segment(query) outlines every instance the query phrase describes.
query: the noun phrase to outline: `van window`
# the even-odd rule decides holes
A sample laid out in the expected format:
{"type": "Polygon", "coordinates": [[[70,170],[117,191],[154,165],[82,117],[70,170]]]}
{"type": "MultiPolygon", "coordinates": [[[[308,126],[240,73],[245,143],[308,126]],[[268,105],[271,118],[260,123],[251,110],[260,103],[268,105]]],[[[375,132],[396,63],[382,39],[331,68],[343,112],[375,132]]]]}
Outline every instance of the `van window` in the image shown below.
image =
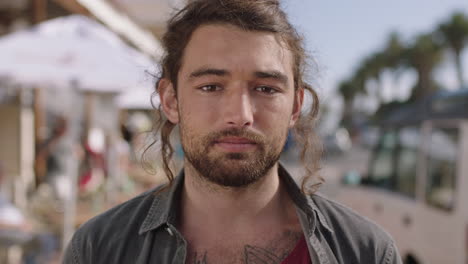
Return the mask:
{"type": "Polygon", "coordinates": [[[456,170],[457,164],[458,140],[458,130],[455,128],[437,128],[432,131],[427,158],[427,184],[426,200],[429,204],[438,208],[449,210],[453,209],[455,200],[456,170]]]}
{"type": "Polygon", "coordinates": [[[417,170],[418,154],[420,142],[420,133],[419,128],[415,127],[406,127],[401,129],[398,134],[398,147],[396,157],[395,191],[413,198],[415,197],[416,187],[416,176],[417,170]]]}
{"type": "Polygon", "coordinates": [[[396,130],[390,130],[383,133],[380,139],[379,145],[373,154],[373,158],[370,169],[370,178],[367,183],[373,186],[389,190],[411,197],[415,197],[417,165],[420,142],[420,132],[418,127],[403,127],[396,130]]]}
{"type": "Polygon", "coordinates": [[[397,143],[397,136],[395,131],[387,131],[383,133],[380,139],[379,145],[374,153],[373,158],[370,169],[370,175],[369,184],[374,186],[383,188],[388,189],[392,189],[392,176],[394,175],[395,163],[394,159],[397,143]]]}

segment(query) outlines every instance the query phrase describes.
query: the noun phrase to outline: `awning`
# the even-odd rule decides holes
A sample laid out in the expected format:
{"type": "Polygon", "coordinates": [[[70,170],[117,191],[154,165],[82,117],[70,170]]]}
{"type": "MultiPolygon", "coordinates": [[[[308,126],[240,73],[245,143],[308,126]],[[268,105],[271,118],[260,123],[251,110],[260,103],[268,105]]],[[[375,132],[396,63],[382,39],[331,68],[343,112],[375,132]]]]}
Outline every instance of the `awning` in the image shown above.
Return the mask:
{"type": "Polygon", "coordinates": [[[163,52],[162,48],[158,40],[153,36],[151,32],[144,30],[135,23],[127,16],[119,12],[109,4],[102,0],[75,0],[78,2],[90,11],[98,19],[102,21],[103,23],[114,31],[123,36],[127,39],[140,50],[158,60],[161,56],[163,52]]]}

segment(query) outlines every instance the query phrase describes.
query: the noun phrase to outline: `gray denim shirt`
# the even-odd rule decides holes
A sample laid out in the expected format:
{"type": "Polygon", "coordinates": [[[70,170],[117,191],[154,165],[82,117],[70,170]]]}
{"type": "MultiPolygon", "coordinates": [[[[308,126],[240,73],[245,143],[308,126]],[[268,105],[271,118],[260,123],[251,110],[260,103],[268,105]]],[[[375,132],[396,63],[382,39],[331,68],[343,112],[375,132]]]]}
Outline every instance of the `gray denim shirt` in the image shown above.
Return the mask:
{"type": "MultiPolygon", "coordinates": [[[[187,242],[176,228],[177,224],[177,215],[184,176],[182,171],[170,187],[158,193],[160,187],[134,198],[90,220],[79,228],[71,240],[65,253],[63,263],[70,264],[115,264],[119,263],[132,264],[145,264],[149,263],[162,264],[180,264],[185,263],[187,251],[187,242]]],[[[388,234],[375,224],[357,214],[348,208],[330,200],[318,194],[307,196],[303,195],[294,181],[284,168],[280,165],[279,174],[283,183],[296,206],[297,211],[307,243],[312,263],[328,264],[345,263],[354,264],[361,263],[365,264],[378,263],[402,263],[399,255],[394,242],[388,234]]]]}

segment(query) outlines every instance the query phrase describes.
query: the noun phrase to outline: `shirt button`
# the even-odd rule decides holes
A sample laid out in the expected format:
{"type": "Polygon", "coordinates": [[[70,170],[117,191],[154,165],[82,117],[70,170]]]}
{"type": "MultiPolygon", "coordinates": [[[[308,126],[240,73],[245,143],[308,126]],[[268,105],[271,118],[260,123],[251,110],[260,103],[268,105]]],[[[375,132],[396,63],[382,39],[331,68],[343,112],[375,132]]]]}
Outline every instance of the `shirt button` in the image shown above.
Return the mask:
{"type": "Polygon", "coordinates": [[[174,235],[172,229],[171,231],[170,227],[166,227],[166,231],[172,236],[174,235]]]}

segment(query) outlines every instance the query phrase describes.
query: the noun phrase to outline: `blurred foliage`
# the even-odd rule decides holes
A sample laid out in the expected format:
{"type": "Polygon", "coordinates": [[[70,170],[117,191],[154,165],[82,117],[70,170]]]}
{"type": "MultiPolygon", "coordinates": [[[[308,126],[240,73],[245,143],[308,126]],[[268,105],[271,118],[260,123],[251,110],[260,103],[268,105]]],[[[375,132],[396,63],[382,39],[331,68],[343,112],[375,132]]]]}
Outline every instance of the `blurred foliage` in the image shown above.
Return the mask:
{"type": "Polygon", "coordinates": [[[464,86],[463,71],[463,66],[461,62],[461,55],[464,49],[468,43],[468,17],[464,14],[460,12],[455,12],[449,20],[439,25],[439,28],[437,29],[437,33],[440,37],[444,46],[451,50],[454,56],[455,60],[455,66],[457,70],[457,76],[460,86],[464,86]]]}
{"type": "Polygon", "coordinates": [[[455,11],[447,20],[442,22],[431,32],[420,34],[407,41],[403,41],[397,31],[390,33],[385,45],[380,49],[363,58],[350,78],[342,81],[338,86],[338,91],[342,96],[344,103],[341,125],[352,130],[354,116],[357,111],[354,107],[355,99],[360,95],[371,96],[379,102],[379,106],[372,119],[376,120],[383,118],[385,114],[402,105],[408,104],[423,98],[437,90],[442,89],[443,85],[436,82],[434,78],[434,72],[445,60],[444,54],[450,54],[453,58],[460,88],[464,86],[463,66],[461,60],[461,56],[468,43],[468,17],[463,13],[455,11]],[[398,80],[404,71],[412,71],[416,73],[417,80],[408,99],[402,102],[385,102],[383,97],[382,80],[383,73],[392,73],[393,79],[398,80]],[[370,94],[370,83],[374,88],[375,92],[370,94]]]}

